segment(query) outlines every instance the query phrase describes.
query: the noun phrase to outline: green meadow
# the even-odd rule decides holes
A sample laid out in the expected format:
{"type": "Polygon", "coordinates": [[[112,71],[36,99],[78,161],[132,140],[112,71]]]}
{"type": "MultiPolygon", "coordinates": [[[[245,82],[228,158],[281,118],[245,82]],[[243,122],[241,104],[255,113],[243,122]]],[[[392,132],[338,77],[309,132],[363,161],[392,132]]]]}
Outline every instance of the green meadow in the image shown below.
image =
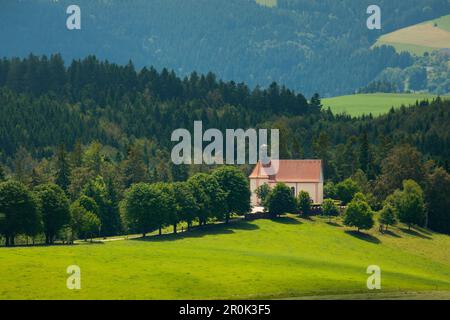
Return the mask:
{"type": "Polygon", "coordinates": [[[358,116],[371,114],[375,116],[387,113],[392,107],[396,108],[402,105],[408,106],[416,103],[416,101],[420,101],[426,99],[430,100],[436,97],[436,95],[428,94],[401,94],[379,93],[373,94],[360,94],[336,97],[323,99],[322,103],[325,109],[326,108],[330,107],[334,114],[346,113],[352,116],[358,116]]]}
{"type": "Polygon", "coordinates": [[[293,215],[276,220],[236,221],[226,225],[212,225],[184,234],[69,246],[0,248],[0,299],[7,299],[248,299],[265,298],[288,299],[315,298],[362,298],[428,297],[450,299],[450,237],[421,230],[408,231],[404,228],[394,228],[387,234],[380,234],[376,228],[366,234],[359,234],[341,226],[339,221],[329,224],[323,218],[299,219],[293,215]],[[72,291],[66,288],[66,268],[70,265],[78,265],[81,269],[81,290],[72,291]],[[367,277],[366,270],[369,265],[378,265],[381,269],[381,290],[369,291],[366,286],[367,277]]]}

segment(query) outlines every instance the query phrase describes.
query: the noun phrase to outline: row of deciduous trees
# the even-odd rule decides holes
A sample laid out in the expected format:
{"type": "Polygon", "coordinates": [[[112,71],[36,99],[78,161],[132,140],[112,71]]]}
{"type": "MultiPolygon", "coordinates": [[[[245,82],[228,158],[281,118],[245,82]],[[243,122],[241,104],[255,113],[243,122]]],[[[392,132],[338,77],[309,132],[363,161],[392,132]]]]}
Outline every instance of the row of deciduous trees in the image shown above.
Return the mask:
{"type": "Polygon", "coordinates": [[[194,221],[198,221],[200,225],[204,225],[210,220],[229,221],[231,214],[244,214],[250,210],[250,194],[248,181],[244,174],[237,168],[223,165],[210,174],[200,173],[194,175],[184,182],[166,183],[141,183],[133,185],[126,192],[122,207],[124,219],[128,230],[142,233],[144,237],[148,232],[158,229],[160,234],[163,227],[172,225],[176,234],[177,226],[180,222],[186,222],[189,229],[194,221]]]}
{"type": "MultiPolygon", "coordinates": [[[[186,222],[189,229],[196,220],[201,226],[211,220],[229,221],[231,214],[244,214],[250,210],[250,194],[247,177],[236,167],[223,166],[218,168],[210,174],[201,173],[194,175],[185,182],[163,183],[140,183],[131,185],[126,191],[121,205],[123,216],[120,228],[114,234],[123,231],[143,233],[144,237],[149,232],[172,225],[176,233],[179,222],[186,222]]],[[[100,196],[98,190],[103,180],[99,177],[86,185],[80,197],[71,203],[64,190],[58,185],[51,183],[42,184],[30,190],[26,185],[11,179],[0,183],[0,234],[4,237],[6,246],[14,245],[16,236],[23,235],[34,239],[41,234],[45,235],[45,244],[53,244],[56,238],[63,240],[84,239],[103,234],[101,229],[111,225],[111,215],[105,202],[105,198],[100,196]]]]}
{"type": "Polygon", "coordinates": [[[100,226],[100,221],[97,216],[98,212],[98,207],[94,200],[86,196],[83,196],[71,205],[68,198],[65,193],[58,185],[50,183],[37,186],[37,187],[30,191],[24,184],[11,180],[0,183],[0,233],[5,239],[5,245],[10,246],[14,245],[16,236],[23,235],[30,237],[34,240],[39,234],[45,235],[45,244],[53,244],[55,240],[60,234],[63,229],[71,233],[61,237],[70,242],[75,237],[81,237],[85,238],[98,234],[100,226]]]}

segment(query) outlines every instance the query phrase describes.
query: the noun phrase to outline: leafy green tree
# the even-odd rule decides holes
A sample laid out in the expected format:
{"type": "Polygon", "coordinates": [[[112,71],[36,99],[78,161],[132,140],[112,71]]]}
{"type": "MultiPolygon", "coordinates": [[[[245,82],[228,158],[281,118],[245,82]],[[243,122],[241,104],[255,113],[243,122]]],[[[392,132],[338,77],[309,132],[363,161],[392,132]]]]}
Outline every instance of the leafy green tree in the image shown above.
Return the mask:
{"type": "Polygon", "coordinates": [[[41,185],[35,188],[35,192],[42,215],[43,224],[46,244],[53,244],[55,237],[62,228],[70,223],[69,201],[62,188],[54,184],[44,184],[46,185],[41,185]]]}
{"type": "Polygon", "coordinates": [[[81,206],[79,202],[76,202],[70,206],[71,218],[71,226],[73,231],[78,238],[86,240],[93,237],[98,234],[100,227],[100,220],[97,215],[90,211],[86,210],[86,207],[81,206]]]}
{"type": "MultiPolygon", "coordinates": [[[[191,227],[193,221],[197,218],[199,207],[194,196],[190,185],[186,182],[175,182],[173,185],[175,200],[175,204],[177,215],[181,221],[185,221],[188,226],[188,231],[191,227]]],[[[174,226],[174,231],[176,231],[176,226],[174,226]]]]}
{"type": "Polygon", "coordinates": [[[120,222],[120,218],[118,210],[113,210],[115,209],[114,205],[111,200],[108,196],[108,189],[106,184],[104,180],[100,175],[96,178],[90,180],[84,188],[83,194],[93,199],[97,204],[99,208],[99,216],[101,223],[101,229],[100,236],[109,236],[117,234],[121,230],[120,222]]]}
{"type": "Polygon", "coordinates": [[[56,155],[56,176],[55,181],[57,185],[61,187],[64,191],[67,191],[70,183],[70,173],[71,175],[70,165],[67,154],[65,150],[64,145],[60,145],[58,148],[56,155]]]}
{"type": "Polygon", "coordinates": [[[295,213],[297,210],[297,206],[295,198],[292,193],[289,187],[283,183],[278,183],[271,191],[267,199],[268,209],[270,213],[275,216],[282,215],[288,213],[295,213]]]}
{"type": "Polygon", "coordinates": [[[425,88],[427,83],[427,73],[426,69],[422,67],[418,67],[414,66],[407,69],[406,71],[409,75],[409,88],[413,90],[421,90],[425,88]]]}
{"type": "Polygon", "coordinates": [[[255,192],[260,201],[261,205],[262,205],[265,207],[267,207],[267,203],[266,202],[269,195],[271,191],[270,186],[266,183],[265,183],[261,185],[255,190],[255,192]]]}
{"type": "Polygon", "coordinates": [[[322,213],[325,217],[326,215],[330,221],[332,217],[339,216],[339,209],[335,203],[335,201],[331,199],[325,199],[322,205],[322,213]]]}
{"type": "Polygon", "coordinates": [[[416,181],[426,181],[425,167],[423,161],[423,155],[415,148],[409,145],[401,145],[392,149],[382,163],[382,174],[377,178],[374,190],[374,193],[380,201],[383,201],[385,198],[396,190],[401,188],[403,181],[410,179],[416,181]]]}
{"type": "Polygon", "coordinates": [[[356,193],[360,192],[360,190],[358,186],[355,181],[353,181],[350,177],[342,182],[336,185],[336,194],[339,200],[341,200],[344,205],[348,204],[353,198],[354,197],[356,193]]]}
{"type": "Polygon", "coordinates": [[[143,237],[145,237],[147,233],[157,229],[159,225],[158,217],[154,214],[159,208],[157,191],[150,184],[142,183],[132,185],[126,192],[125,195],[124,206],[126,219],[128,224],[132,230],[142,233],[143,237]]]}
{"type": "Polygon", "coordinates": [[[178,213],[179,213],[176,206],[176,202],[173,185],[169,183],[157,183],[150,185],[157,190],[159,199],[159,206],[158,210],[154,212],[158,219],[158,223],[159,235],[163,234],[162,233],[162,228],[167,225],[172,225],[174,233],[177,233],[177,225],[181,220],[181,218],[178,213]]]}
{"type": "Polygon", "coordinates": [[[6,246],[13,246],[15,241],[15,236],[19,234],[27,234],[33,237],[39,228],[40,218],[40,214],[37,202],[30,191],[22,183],[14,181],[7,181],[0,183],[0,212],[3,216],[0,222],[0,232],[5,238],[5,242],[6,246]]]}
{"type": "Polygon", "coordinates": [[[100,212],[99,206],[97,204],[94,199],[91,198],[85,195],[82,195],[75,203],[80,206],[84,208],[85,210],[90,212],[96,215],[97,216],[99,216],[100,212]]]}
{"type": "Polygon", "coordinates": [[[213,176],[216,180],[225,194],[226,213],[224,218],[227,224],[232,213],[241,215],[250,211],[250,189],[248,180],[242,172],[238,168],[230,166],[221,166],[213,172],[213,176]]]}
{"type": "Polygon", "coordinates": [[[429,176],[427,182],[426,195],[426,199],[428,211],[428,226],[433,230],[444,233],[450,234],[450,175],[442,168],[436,168],[429,176]]]}
{"type": "Polygon", "coordinates": [[[332,182],[326,182],[324,186],[324,196],[327,198],[333,199],[337,199],[337,194],[336,185],[332,182]]]}
{"type": "Polygon", "coordinates": [[[222,189],[216,179],[210,175],[202,173],[198,173],[189,178],[188,182],[199,206],[198,215],[198,219],[201,226],[207,223],[208,219],[212,218],[216,218],[220,220],[225,220],[226,216],[227,208],[225,200],[226,198],[226,194],[222,189]]]}
{"type": "Polygon", "coordinates": [[[378,220],[380,224],[381,228],[382,231],[384,225],[387,231],[389,226],[393,226],[397,224],[396,210],[391,204],[387,203],[380,212],[378,220]]]}
{"type": "Polygon", "coordinates": [[[372,228],[374,224],[373,213],[368,203],[364,201],[365,197],[361,193],[357,193],[352,201],[348,205],[344,215],[344,219],[343,221],[346,226],[352,227],[356,227],[358,231],[363,230],[368,230],[372,228]]]}
{"type": "Polygon", "coordinates": [[[414,225],[424,226],[426,219],[426,212],[425,207],[424,194],[422,189],[415,181],[411,180],[405,180],[403,183],[403,189],[400,191],[398,190],[391,195],[386,201],[391,204],[396,208],[399,220],[407,225],[410,230],[413,224],[414,225]]]}
{"type": "Polygon", "coordinates": [[[300,191],[297,201],[298,203],[298,208],[300,212],[304,215],[308,215],[310,213],[311,207],[311,201],[312,201],[308,192],[304,191],[300,191]]]}

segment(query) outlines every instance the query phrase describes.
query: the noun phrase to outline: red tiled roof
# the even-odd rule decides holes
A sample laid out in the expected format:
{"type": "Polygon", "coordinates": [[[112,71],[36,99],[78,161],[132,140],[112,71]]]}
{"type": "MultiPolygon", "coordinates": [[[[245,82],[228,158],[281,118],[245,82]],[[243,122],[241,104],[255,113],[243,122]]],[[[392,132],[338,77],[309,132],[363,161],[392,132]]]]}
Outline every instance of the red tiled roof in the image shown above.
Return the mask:
{"type": "Polygon", "coordinates": [[[322,160],[278,160],[279,167],[277,172],[275,176],[268,176],[260,162],[258,162],[253,171],[249,177],[254,178],[268,179],[277,182],[320,182],[322,179],[322,160]]]}

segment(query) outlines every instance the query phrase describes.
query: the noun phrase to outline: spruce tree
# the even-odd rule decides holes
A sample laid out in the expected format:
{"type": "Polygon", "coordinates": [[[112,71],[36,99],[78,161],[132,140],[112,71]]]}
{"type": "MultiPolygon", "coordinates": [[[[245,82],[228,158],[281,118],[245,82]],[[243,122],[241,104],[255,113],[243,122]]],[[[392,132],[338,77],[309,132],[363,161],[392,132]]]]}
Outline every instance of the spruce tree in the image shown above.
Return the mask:
{"type": "Polygon", "coordinates": [[[65,191],[67,191],[70,183],[70,167],[68,159],[67,154],[63,145],[59,145],[56,156],[57,160],[56,163],[56,177],[55,181],[57,185],[58,185],[65,191]]]}

